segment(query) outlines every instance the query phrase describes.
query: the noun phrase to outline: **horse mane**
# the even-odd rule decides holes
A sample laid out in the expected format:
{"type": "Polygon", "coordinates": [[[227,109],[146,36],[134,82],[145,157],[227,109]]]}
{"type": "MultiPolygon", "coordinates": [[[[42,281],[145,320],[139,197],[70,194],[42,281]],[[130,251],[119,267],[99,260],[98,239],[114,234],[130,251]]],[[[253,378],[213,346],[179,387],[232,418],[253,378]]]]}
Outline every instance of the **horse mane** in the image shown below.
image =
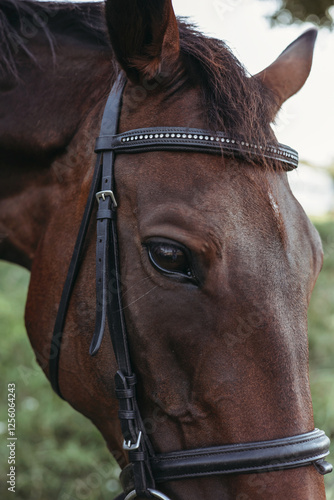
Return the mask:
{"type": "Polygon", "coordinates": [[[95,3],[91,2],[83,3],[49,2],[42,2],[34,0],[1,0],[0,11],[0,79],[4,80],[4,75],[19,80],[19,75],[17,69],[17,53],[22,50],[32,61],[38,62],[31,47],[31,43],[37,35],[43,35],[48,40],[53,57],[55,57],[55,35],[68,36],[78,41],[82,44],[102,49],[111,49],[104,17],[104,8],[102,3],[95,3]]]}
{"type": "MultiPolygon", "coordinates": [[[[269,137],[273,140],[269,125],[273,97],[256,78],[250,78],[245,69],[232,53],[223,41],[203,35],[195,27],[181,18],[179,24],[181,54],[183,63],[182,68],[167,84],[166,99],[170,98],[177,92],[188,86],[198,85],[202,89],[204,116],[207,127],[213,130],[227,131],[233,135],[253,140],[260,144],[265,144],[269,137]]],[[[35,56],[30,46],[35,35],[44,34],[48,41],[53,55],[55,35],[70,37],[81,44],[89,44],[97,49],[112,51],[108,37],[104,14],[104,3],[82,3],[38,2],[34,0],[0,0],[0,81],[7,75],[18,80],[17,54],[20,49],[31,59],[36,61],[35,56]]]]}
{"type": "Polygon", "coordinates": [[[193,26],[181,20],[179,24],[181,51],[184,63],[184,75],[179,80],[178,85],[186,85],[187,81],[192,84],[199,85],[202,91],[203,107],[205,114],[204,119],[211,130],[227,132],[231,135],[265,145],[269,140],[273,140],[273,134],[269,125],[271,121],[274,100],[274,96],[257,78],[251,78],[244,67],[223,41],[203,35],[193,26]]]}

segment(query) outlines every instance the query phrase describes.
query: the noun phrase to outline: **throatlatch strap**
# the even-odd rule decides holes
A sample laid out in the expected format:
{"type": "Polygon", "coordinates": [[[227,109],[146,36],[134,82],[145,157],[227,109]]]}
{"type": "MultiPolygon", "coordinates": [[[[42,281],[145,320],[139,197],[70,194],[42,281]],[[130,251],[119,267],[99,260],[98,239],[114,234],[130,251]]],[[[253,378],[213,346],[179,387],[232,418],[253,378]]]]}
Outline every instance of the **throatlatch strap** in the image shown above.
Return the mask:
{"type": "Polygon", "coordinates": [[[59,385],[59,364],[61,345],[67,312],[71,296],[78,273],[80,268],[82,252],[91,216],[95,201],[95,195],[100,182],[101,168],[101,155],[98,155],[91,186],[77,238],[72,256],[63,290],[59,305],[53,332],[49,360],[49,376],[52,387],[57,394],[63,399],[59,385]]]}

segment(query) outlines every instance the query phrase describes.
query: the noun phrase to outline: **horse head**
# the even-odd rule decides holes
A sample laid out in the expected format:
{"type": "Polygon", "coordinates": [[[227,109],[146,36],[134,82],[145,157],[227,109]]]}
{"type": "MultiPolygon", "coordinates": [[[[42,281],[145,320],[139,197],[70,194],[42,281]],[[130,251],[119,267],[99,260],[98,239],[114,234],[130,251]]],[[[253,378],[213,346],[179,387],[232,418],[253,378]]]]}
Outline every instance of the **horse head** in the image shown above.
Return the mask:
{"type": "MultiPolygon", "coordinates": [[[[225,134],[244,145],[258,147],[258,155],[215,155],[202,151],[141,151],[116,155],[114,193],[116,197],[122,307],[128,334],[129,352],[136,377],[138,405],[146,433],[155,452],[162,453],[244,443],[276,440],[313,431],[314,425],[308,374],[307,311],[311,293],[322,265],[322,248],[319,236],[289,188],[287,174],[281,163],[269,158],[259,150],[270,144],[279,147],[270,126],[282,104],[303,87],[311,68],[315,31],[310,29],[287,48],[272,65],[253,77],[249,76],[224,43],[201,35],[183,21],[177,21],[170,0],[149,1],[107,0],[105,14],[112,50],[120,68],[112,69],[106,56],[91,59],[90,79],[79,107],[81,119],[70,124],[61,158],[65,180],[60,185],[53,174],[49,196],[44,195],[43,217],[29,252],[20,250],[31,263],[32,274],[26,312],[27,329],[38,360],[49,377],[48,353],[55,317],[92,175],[92,138],[97,136],[109,82],[122,70],[124,87],[118,130],[120,134],[133,130],[165,127],[213,131],[225,134]],[[94,105],[91,96],[95,67],[100,79],[94,105]]],[[[59,387],[64,398],[98,427],[122,468],[129,460],[123,448],[114,381],[117,365],[109,335],[105,335],[98,353],[92,358],[88,354],[95,323],[95,224],[89,226],[80,269],[67,313],[59,364],[59,387]]],[[[240,500],[290,497],[299,500],[325,499],[323,479],[311,465],[296,469],[267,472],[257,475],[220,475],[189,478],[162,483],[160,490],[173,499],[223,498],[240,500]]],[[[59,156],[53,157],[41,175],[50,175],[50,166],[59,164],[59,156]]],[[[116,276],[109,276],[108,293],[113,295],[116,276]]]]}

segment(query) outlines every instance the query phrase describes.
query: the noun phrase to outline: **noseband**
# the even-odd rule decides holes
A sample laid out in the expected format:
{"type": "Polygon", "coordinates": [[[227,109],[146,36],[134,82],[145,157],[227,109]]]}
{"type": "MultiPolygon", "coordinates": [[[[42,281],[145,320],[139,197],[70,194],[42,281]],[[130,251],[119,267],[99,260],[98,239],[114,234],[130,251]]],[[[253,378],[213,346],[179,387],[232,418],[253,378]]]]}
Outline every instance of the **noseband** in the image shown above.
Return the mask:
{"type": "Polygon", "coordinates": [[[112,89],[105,108],[99,137],[96,144],[97,161],[91,187],[60,302],[52,339],[49,363],[49,375],[53,389],[62,398],[58,377],[61,342],[70,298],[79,269],[83,246],[95,200],[98,200],[96,258],[96,325],[89,353],[94,356],[98,351],[102,341],[107,320],[118,368],[115,378],[116,396],[119,402],[119,417],[124,438],[123,448],[128,451],[130,464],[121,472],[121,481],[125,492],[117,500],[129,500],[139,497],[170,500],[167,496],[156,490],[156,484],[174,480],[217,475],[279,471],[313,464],[320,474],[326,474],[332,471],[332,466],[323,459],[329,454],[329,440],[325,433],[317,429],[300,435],[274,440],[217,446],[158,454],[154,452],[139,410],[136,395],[136,377],[132,370],[125,320],[122,306],[116,221],[117,203],[114,193],[114,166],[116,154],[158,151],[183,151],[235,156],[257,160],[265,159],[277,161],[286,171],[298,167],[298,155],[296,151],[282,144],[262,146],[231,137],[222,132],[214,133],[203,130],[178,127],[145,128],[117,134],[124,85],[119,77],[112,89]],[[108,287],[111,277],[115,284],[115,293],[110,294],[108,287]]]}

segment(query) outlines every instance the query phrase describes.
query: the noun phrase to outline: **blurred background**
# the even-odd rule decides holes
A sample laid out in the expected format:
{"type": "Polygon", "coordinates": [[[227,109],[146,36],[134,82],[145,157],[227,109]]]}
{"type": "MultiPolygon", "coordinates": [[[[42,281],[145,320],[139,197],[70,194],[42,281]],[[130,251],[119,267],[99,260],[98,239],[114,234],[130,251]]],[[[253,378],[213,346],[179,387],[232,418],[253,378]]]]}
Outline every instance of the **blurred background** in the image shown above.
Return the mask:
{"type": "MultiPolygon", "coordinates": [[[[334,0],[196,0],[172,0],[177,15],[189,17],[204,33],[225,40],[250,73],[254,74],[266,67],[296,38],[310,27],[320,27],[311,76],[303,89],[284,105],[275,125],[278,140],[300,151],[301,163],[297,171],[289,175],[292,189],[321,234],[324,248],[324,267],[313,294],[309,311],[310,375],[316,425],[334,439],[334,142],[334,36],[333,32],[334,0]]],[[[24,307],[30,273],[18,267],[0,261],[0,381],[0,434],[5,438],[7,431],[7,383],[16,382],[17,402],[17,499],[22,500],[110,500],[118,491],[118,467],[114,465],[101,437],[88,420],[73,410],[56,396],[35,361],[24,327],[24,307]]],[[[6,483],[8,453],[6,447],[0,446],[0,498],[10,498],[6,483]]],[[[334,500],[334,474],[326,477],[327,499],[334,500]]]]}

